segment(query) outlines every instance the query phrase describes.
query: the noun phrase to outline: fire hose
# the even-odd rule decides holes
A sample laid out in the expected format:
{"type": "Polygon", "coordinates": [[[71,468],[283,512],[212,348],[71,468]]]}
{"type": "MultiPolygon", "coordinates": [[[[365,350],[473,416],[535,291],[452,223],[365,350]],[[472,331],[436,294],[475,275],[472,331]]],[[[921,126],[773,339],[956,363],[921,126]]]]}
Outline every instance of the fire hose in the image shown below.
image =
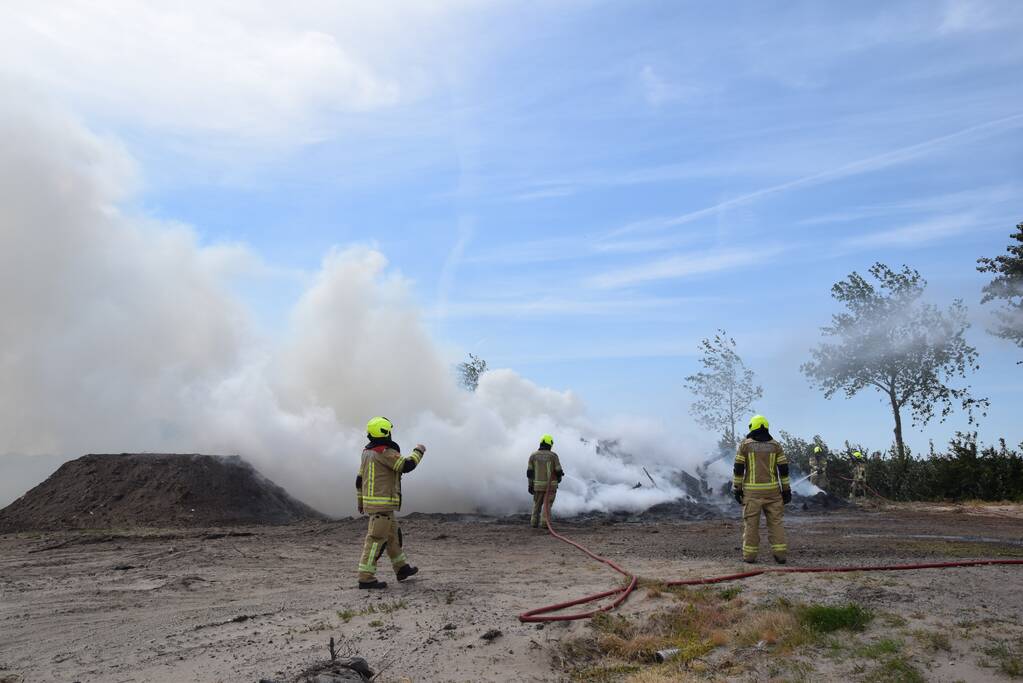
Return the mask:
{"type": "MultiPolygon", "coordinates": [[[[612,561],[591,551],[579,543],[556,532],[551,524],[550,515],[550,488],[545,495],[543,510],[547,529],[552,536],[574,547],[595,560],[607,565],[626,578],[626,583],[621,587],[567,601],[529,610],[518,615],[520,622],[548,622],[571,621],[589,618],[599,613],[611,610],[622,604],[635,589],[639,578],[612,561]],[[614,601],[589,611],[567,614],[551,614],[572,607],[612,597],[614,601]]],[[[801,573],[843,573],[873,571],[898,571],[998,565],[1023,565],[1023,559],[978,559],[946,562],[884,565],[816,567],[790,567],[766,568],[721,576],[674,580],[663,582],[667,586],[682,586],[715,584],[744,579],[764,574],[801,573]]]]}

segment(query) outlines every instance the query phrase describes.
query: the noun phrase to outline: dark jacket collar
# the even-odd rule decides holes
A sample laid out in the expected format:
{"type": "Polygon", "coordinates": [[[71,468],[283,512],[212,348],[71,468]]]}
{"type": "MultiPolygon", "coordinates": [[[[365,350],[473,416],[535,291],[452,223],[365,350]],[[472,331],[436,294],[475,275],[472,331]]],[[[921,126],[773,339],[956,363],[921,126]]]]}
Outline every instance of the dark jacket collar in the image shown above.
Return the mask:
{"type": "Polygon", "coordinates": [[[400,453],[401,451],[399,445],[388,437],[371,437],[368,443],[365,447],[366,450],[376,448],[383,446],[394,450],[400,453]]]}
{"type": "Polygon", "coordinates": [[[749,438],[759,442],[764,442],[771,441],[773,437],[770,434],[768,429],[764,427],[751,431],[747,434],[747,438],[749,438]]]}

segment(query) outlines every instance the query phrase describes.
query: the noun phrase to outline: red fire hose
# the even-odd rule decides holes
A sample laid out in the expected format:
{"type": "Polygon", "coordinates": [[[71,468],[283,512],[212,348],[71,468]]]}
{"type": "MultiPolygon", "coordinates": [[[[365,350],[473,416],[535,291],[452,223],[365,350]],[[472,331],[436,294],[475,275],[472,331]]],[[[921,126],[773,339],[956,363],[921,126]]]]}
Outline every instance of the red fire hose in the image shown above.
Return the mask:
{"type": "MultiPolygon", "coordinates": [[[[545,622],[568,621],[590,618],[598,613],[608,611],[623,603],[634,590],[638,582],[638,578],[615,563],[592,552],[580,544],[556,532],[550,523],[549,492],[545,497],[544,506],[545,520],[549,533],[556,538],[578,549],[592,558],[607,565],[628,579],[627,585],[614,589],[564,602],[537,608],[521,613],[518,617],[521,622],[545,622]],[[616,595],[612,602],[601,607],[585,612],[566,614],[550,614],[574,606],[589,603],[616,595]]],[[[667,581],[664,585],[671,586],[706,585],[733,581],[771,573],[841,573],[865,571],[900,571],[975,566],[1006,565],[1023,565],[1023,559],[979,559],[952,562],[856,566],[818,567],[789,567],[767,568],[721,576],[667,581]]]]}
{"type": "Polygon", "coordinates": [[[600,612],[609,611],[624,602],[637,585],[638,578],[610,560],[592,552],[580,544],[556,532],[550,523],[550,488],[548,488],[544,501],[545,522],[550,535],[576,548],[597,561],[607,565],[628,579],[627,585],[600,593],[569,601],[530,610],[522,613],[518,617],[521,622],[543,622],[568,621],[589,618],[600,612]],[[559,615],[549,615],[550,612],[556,612],[577,605],[589,603],[612,596],[617,596],[611,603],[587,612],[559,615]]]}

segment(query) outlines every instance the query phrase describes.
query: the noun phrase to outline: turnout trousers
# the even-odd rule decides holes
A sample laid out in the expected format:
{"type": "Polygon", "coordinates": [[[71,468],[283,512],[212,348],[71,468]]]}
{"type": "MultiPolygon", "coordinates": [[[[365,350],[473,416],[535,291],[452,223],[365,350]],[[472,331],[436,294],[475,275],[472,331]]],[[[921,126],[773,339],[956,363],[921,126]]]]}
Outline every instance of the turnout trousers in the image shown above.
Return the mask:
{"type": "Polygon", "coordinates": [[[407,564],[407,558],[402,548],[399,533],[399,526],[393,511],[371,513],[369,517],[368,530],[359,566],[358,582],[370,582],[374,580],[377,569],[377,561],[385,550],[395,572],[407,564]]]}
{"type": "MultiPolygon", "coordinates": [[[[535,491],[533,495],[534,498],[531,519],[531,526],[536,527],[539,525],[541,513],[544,507],[544,502],[547,491],[535,491]]],[[[550,505],[553,506],[557,490],[556,488],[550,488],[550,505]]],[[[547,514],[544,512],[543,520],[546,525],[548,519],[547,514]]]]}
{"type": "Polygon", "coordinates": [[[766,519],[767,533],[772,552],[775,557],[785,559],[787,554],[787,547],[783,521],[784,503],[780,492],[773,492],[766,495],[751,495],[747,493],[744,499],[743,514],[743,530],[742,549],[744,560],[756,559],[758,554],[760,535],[760,519],[762,513],[766,519]]]}

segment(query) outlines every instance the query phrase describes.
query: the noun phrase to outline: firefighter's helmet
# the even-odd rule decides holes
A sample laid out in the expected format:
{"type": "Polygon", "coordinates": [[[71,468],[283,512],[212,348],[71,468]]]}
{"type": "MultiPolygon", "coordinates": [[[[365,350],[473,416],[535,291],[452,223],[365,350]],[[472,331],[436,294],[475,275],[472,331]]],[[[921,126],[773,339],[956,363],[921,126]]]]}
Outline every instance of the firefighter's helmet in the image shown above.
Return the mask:
{"type": "Polygon", "coordinates": [[[552,435],[548,434],[544,434],[541,438],[541,444],[548,446],[553,446],[554,441],[552,435]]]}
{"type": "Polygon", "coordinates": [[[749,425],[749,430],[752,431],[756,430],[760,428],[769,428],[769,422],[765,416],[761,415],[756,415],[751,418],[749,425]]]}
{"type": "Polygon", "coordinates": [[[393,429],[393,424],[387,418],[378,416],[371,419],[367,424],[367,432],[370,438],[381,438],[390,437],[393,429]]]}

